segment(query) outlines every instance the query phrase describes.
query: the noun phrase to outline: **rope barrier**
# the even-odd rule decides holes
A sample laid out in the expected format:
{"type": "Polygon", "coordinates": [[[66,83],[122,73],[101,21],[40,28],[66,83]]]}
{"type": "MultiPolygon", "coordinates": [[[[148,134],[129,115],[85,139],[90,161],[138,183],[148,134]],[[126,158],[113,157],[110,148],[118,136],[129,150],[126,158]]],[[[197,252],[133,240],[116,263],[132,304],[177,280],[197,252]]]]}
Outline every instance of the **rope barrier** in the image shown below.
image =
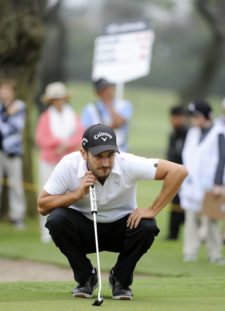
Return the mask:
{"type": "MultiPolygon", "coordinates": [[[[27,182],[24,182],[22,183],[24,190],[36,193],[38,192],[38,188],[36,184],[31,183],[27,182]]],[[[15,183],[11,182],[6,178],[2,178],[4,179],[0,179],[0,185],[3,186],[11,187],[11,188],[15,187],[15,183]]]]}

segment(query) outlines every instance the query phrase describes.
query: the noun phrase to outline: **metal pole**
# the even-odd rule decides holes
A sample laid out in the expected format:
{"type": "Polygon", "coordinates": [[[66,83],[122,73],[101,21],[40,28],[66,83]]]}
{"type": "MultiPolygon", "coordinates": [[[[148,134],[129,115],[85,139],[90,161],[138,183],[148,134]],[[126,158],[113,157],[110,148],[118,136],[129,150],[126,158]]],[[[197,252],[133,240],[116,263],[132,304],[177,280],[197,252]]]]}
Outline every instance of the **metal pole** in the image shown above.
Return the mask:
{"type": "Polygon", "coordinates": [[[121,83],[116,84],[115,95],[115,99],[117,100],[121,100],[123,98],[124,88],[124,83],[121,82],[121,83]]]}

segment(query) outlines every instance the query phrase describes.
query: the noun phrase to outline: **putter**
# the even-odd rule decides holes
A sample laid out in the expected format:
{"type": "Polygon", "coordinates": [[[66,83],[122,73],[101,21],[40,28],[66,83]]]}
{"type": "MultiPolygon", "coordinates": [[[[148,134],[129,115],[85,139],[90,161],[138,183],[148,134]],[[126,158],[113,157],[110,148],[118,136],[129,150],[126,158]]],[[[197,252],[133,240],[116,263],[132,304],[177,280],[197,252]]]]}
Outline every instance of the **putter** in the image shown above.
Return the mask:
{"type": "Polygon", "coordinates": [[[95,241],[96,248],[97,264],[97,270],[99,286],[98,290],[98,294],[97,298],[92,305],[95,306],[99,306],[103,303],[103,299],[101,296],[101,292],[102,286],[101,279],[100,264],[99,249],[98,242],[97,223],[96,214],[97,216],[97,209],[96,194],[94,185],[93,185],[89,187],[90,198],[91,212],[93,216],[94,227],[95,241]]]}

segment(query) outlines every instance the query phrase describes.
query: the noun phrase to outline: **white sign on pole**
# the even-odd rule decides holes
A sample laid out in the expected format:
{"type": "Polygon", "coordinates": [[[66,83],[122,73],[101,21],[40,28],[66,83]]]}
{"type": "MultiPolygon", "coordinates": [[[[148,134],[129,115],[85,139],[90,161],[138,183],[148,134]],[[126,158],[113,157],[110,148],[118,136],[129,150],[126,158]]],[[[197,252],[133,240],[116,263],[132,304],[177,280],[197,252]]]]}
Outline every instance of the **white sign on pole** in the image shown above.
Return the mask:
{"type": "Polygon", "coordinates": [[[152,55],[152,49],[154,41],[154,33],[152,30],[146,29],[146,25],[142,22],[135,22],[137,23],[122,24],[120,25],[114,24],[107,26],[107,34],[96,38],[95,43],[93,63],[92,78],[97,79],[103,77],[117,84],[120,84],[140,78],[149,74],[152,55]]]}

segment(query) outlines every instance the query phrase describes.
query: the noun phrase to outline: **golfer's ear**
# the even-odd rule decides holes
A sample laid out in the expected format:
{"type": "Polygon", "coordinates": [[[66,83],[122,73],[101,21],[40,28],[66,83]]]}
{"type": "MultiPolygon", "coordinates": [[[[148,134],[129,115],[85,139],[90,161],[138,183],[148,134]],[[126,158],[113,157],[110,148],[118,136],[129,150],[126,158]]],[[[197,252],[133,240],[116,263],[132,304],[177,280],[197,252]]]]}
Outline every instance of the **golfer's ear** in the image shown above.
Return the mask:
{"type": "Polygon", "coordinates": [[[87,160],[87,151],[86,151],[82,148],[80,148],[80,152],[82,156],[83,159],[86,160],[87,160]]]}

